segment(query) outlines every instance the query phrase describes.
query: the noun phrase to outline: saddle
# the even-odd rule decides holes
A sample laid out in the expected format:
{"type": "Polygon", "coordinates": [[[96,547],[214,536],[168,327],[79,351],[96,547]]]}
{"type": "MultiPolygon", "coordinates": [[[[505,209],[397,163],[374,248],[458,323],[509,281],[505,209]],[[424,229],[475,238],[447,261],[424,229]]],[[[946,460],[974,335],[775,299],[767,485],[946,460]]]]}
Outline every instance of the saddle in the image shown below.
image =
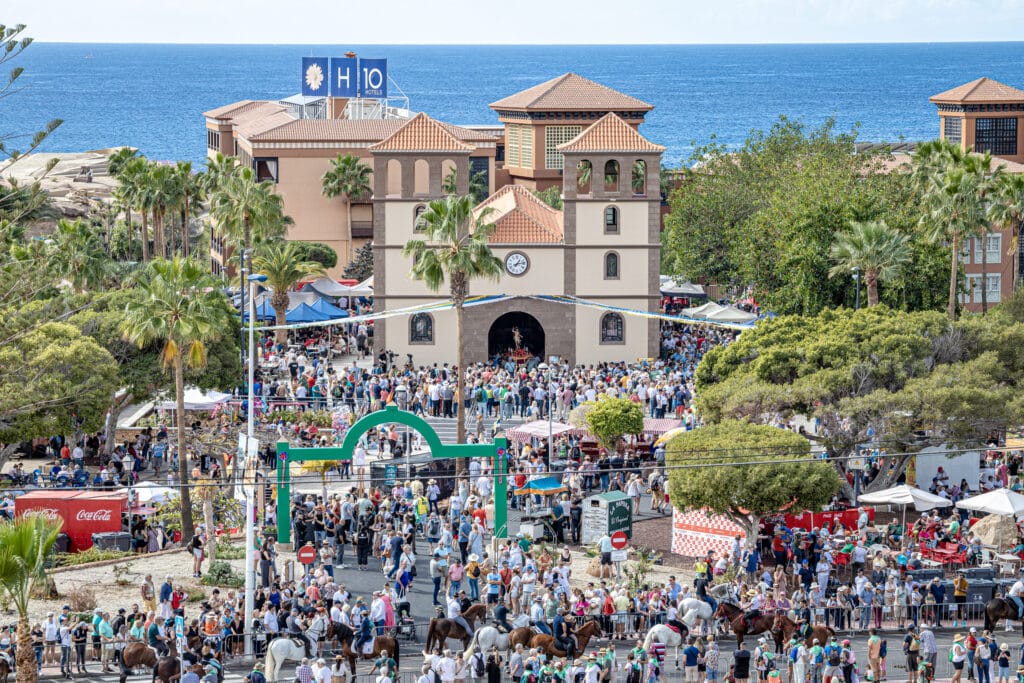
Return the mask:
{"type": "Polygon", "coordinates": [[[664,624],[665,626],[675,633],[682,636],[683,635],[681,630],[675,626],[671,624],[664,624]]]}
{"type": "Polygon", "coordinates": [[[361,650],[361,654],[366,655],[370,655],[374,653],[375,638],[371,638],[364,644],[361,650]]]}

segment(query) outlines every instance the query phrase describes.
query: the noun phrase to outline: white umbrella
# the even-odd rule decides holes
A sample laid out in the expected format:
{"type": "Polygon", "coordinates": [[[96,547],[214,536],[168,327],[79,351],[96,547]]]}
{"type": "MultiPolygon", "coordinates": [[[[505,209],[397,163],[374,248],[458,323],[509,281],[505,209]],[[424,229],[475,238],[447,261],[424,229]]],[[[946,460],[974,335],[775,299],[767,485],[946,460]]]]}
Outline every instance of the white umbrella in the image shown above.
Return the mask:
{"type": "Polygon", "coordinates": [[[860,495],[858,501],[862,503],[897,505],[903,507],[903,525],[905,530],[906,508],[912,504],[917,511],[929,510],[939,507],[947,507],[952,504],[950,500],[917,488],[906,485],[899,485],[891,488],[860,495]]]}
{"type": "Polygon", "coordinates": [[[1004,516],[1011,516],[1015,517],[1024,513],[1024,496],[1005,488],[999,488],[986,493],[967,498],[956,503],[956,507],[964,509],[1004,516]]]}

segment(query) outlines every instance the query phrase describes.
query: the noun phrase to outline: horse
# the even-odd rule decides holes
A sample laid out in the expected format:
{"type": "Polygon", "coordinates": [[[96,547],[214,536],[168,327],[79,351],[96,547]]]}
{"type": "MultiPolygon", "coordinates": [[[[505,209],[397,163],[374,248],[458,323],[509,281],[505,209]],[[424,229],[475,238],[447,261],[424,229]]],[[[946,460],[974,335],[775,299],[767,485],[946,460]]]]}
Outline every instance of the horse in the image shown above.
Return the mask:
{"type": "MultiPolygon", "coordinates": [[[[576,654],[583,653],[592,638],[604,635],[598,620],[591,620],[580,626],[576,631],[576,654]]],[[[556,649],[554,637],[544,634],[537,634],[532,637],[529,643],[529,648],[537,648],[550,657],[566,657],[567,653],[561,650],[556,649]]]]}
{"type": "MultiPolygon", "coordinates": [[[[784,641],[788,640],[798,629],[798,625],[790,619],[784,612],[780,611],[776,614],[771,630],[774,640],[776,653],[781,653],[784,641]]],[[[807,648],[811,647],[815,638],[821,643],[827,643],[835,633],[833,629],[820,625],[815,625],[810,628],[809,634],[805,641],[807,648]]]]}
{"type": "MultiPolygon", "coordinates": [[[[306,655],[305,647],[294,642],[291,637],[286,636],[274,639],[267,644],[266,652],[265,673],[267,680],[271,683],[276,680],[281,667],[286,660],[301,661],[306,655]]],[[[318,627],[309,629],[304,633],[310,644],[310,653],[313,658],[317,657],[318,643],[324,632],[324,622],[320,620],[313,623],[318,627]]]]}
{"type": "Polygon", "coordinates": [[[666,648],[670,647],[675,648],[676,661],[676,668],[679,668],[680,649],[687,637],[687,633],[679,633],[665,625],[658,624],[652,627],[648,632],[643,643],[643,648],[649,652],[654,641],[663,644],[666,648]]]}
{"type": "Polygon", "coordinates": [[[521,615],[510,623],[514,627],[509,633],[503,633],[493,626],[482,626],[476,630],[468,646],[463,653],[464,659],[471,657],[474,651],[479,648],[484,654],[495,648],[502,652],[509,652],[518,642],[525,646],[534,633],[528,626],[530,620],[528,615],[521,615]],[[513,634],[517,635],[517,641],[512,640],[513,634]]]}
{"type": "Polygon", "coordinates": [[[153,669],[153,676],[152,683],[156,683],[158,679],[163,683],[171,683],[180,679],[181,674],[180,661],[177,657],[166,656],[159,659],[153,669]]]}
{"type": "Polygon", "coordinates": [[[1006,619],[1012,621],[1020,621],[1017,608],[1014,602],[1006,598],[994,597],[985,604],[985,630],[992,631],[1001,619],[1006,619]]]}
{"type": "Polygon", "coordinates": [[[373,644],[371,653],[357,652],[353,649],[355,638],[355,633],[348,625],[332,622],[328,625],[327,636],[328,643],[337,639],[341,646],[341,652],[348,660],[350,669],[354,678],[356,671],[356,659],[366,660],[375,659],[383,653],[387,654],[395,661],[396,666],[400,663],[398,641],[390,636],[376,636],[373,640],[373,644]]]}
{"type": "Polygon", "coordinates": [[[11,665],[5,657],[0,657],[0,682],[7,683],[7,679],[11,672],[11,665]]]}
{"type": "Polygon", "coordinates": [[[715,617],[727,619],[733,632],[736,636],[738,646],[742,644],[744,635],[755,635],[771,630],[774,620],[773,615],[760,614],[754,621],[749,630],[745,616],[745,612],[739,607],[727,602],[721,602],[715,613],[715,617]]]}
{"type": "Polygon", "coordinates": [[[119,659],[120,669],[120,683],[125,683],[128,675],[130,675],[133,669],[144,666],[149,670],[153,670],[156,666],[158,658],[156,651],[144,642],[133,642],[127,644],[122,651],[119,659]]]}
{"type": "Polygon", "coordinates": [[[686,625],[688,629],[692,629],[696,620],[699,619],[703,622],[712,620],[715,616],[710,603],[704,601],[696,598],[686,598],[678,603],[679,620],[686,625]]]}
{"type": "MultiPolygon", "coordinates": [[[[442,617],[436,617],[431,619],[428,629],[424,652],[431,653],[433,647],[444,649],[447,638],[462,640],[464,650],[469,645],[470,635],[454,620],[442,617]]],[[[475,631],[475,620],[484,618],[487,608],[485,604],[474,604],[461,615],[475,631]]]]}

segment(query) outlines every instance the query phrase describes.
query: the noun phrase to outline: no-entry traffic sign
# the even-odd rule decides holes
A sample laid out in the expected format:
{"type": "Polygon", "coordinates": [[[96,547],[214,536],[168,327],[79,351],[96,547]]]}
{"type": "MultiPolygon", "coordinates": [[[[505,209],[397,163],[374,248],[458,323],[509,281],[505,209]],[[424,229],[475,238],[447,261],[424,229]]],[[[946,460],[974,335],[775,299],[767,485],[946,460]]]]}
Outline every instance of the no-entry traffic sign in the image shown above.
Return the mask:
{"type": "Polygon", "coordinates": [[[315,561],[317,553],[316,548],[312,546],[304,546],[297,551],[297,558],[300,563],[307,565],[313,564],[315,561]]]}
{"type": "Polygon", "coordinates": [[[610,539],[613,549],[618,550],[622,550],[627,546],[628,540],[626,533],[623,531],[616,531],[611,535],[610,539]]]}

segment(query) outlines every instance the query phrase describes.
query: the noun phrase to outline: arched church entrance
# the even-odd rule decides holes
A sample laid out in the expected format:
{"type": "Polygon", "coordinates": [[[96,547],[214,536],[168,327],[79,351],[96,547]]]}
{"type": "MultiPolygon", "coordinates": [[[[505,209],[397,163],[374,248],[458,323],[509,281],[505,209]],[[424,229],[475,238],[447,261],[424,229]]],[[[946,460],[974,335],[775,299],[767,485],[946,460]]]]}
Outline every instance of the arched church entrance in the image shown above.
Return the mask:
{"type": "Polygon", "coordinates": [[[493,358],[496,354],[521,356],[524,360],[532,356],[545,359],[545,332],[540,322],[533,316],[524,312],[516,311],[502,314],[491,325],[488,335],[488,358],[493,358]],[[527,357],[523,352],[529,353],[527,357]]]}

